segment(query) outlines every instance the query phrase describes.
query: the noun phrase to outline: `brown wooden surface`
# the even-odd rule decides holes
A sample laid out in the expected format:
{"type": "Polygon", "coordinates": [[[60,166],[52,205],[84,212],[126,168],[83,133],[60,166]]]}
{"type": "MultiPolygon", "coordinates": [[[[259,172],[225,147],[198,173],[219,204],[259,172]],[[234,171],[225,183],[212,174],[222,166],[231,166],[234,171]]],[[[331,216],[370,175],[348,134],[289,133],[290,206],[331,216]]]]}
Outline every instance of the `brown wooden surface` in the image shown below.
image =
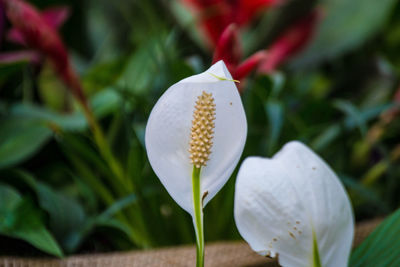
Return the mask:
{"type": "MultiPolygon", "coordinates": [[[[144,266],[149,267],[174,266],[180,267],[195,266],[195,250],[194,246],[181,246],[161,249],[142,251],[135,251],[124,253],[119,253],[97,254],[73,256],[63,259],[37,259],[9,257],[0,257],[0,267],[99,267],[140,267],[144,266]]],[[[253,252],[246,243],[242,241],[236,242],[220,242],[208,244],[206,247],[205,266],[210,267],[221,267],[225,266],[230,267],[240,266],[245,267],[272,266],[280,266],[273,260],[262,257],[253,252]]],[[[354,246],[358,246],[381,221],[381,219],[374,220],[357,224],[354,242],[354,246]]]]}

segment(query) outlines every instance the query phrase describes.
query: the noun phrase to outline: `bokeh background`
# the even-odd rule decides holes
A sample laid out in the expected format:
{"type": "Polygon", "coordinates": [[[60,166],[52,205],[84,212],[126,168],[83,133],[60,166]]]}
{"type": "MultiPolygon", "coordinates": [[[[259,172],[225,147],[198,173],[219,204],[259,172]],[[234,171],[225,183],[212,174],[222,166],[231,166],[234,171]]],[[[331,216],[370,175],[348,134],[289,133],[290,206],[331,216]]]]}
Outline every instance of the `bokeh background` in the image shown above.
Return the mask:
{"type": "MultiPolygon", "coordinates": [[[[0,255],[67,255],[79,253],[139,249],[194,243],[195,239],[191,219],[168,195],[149,165],[144,145],[144,131],[147,119],[155,102],[168,87],[185,77],[201,72],[220,59],[225,61],[238,84],[248,120],[248,138],[242,159],[250,155],[271,156],[290,140],[300,140],[308,145],[325,159],[339,175],[350,196],[357,221],[386,216],[400,206],[400,122],[399,118],[400,86],[400,5],[398,0],[283,0],[279,1],[189,0],[176,1],[160,0],[39,0],[24,2],[17,0],[1,0],[0,8],[0,255]]],[[[236,171],[227,184],[205,209],[205,238],[207,242],[240,239],[233,218],[233,201],[236,171]]]]}

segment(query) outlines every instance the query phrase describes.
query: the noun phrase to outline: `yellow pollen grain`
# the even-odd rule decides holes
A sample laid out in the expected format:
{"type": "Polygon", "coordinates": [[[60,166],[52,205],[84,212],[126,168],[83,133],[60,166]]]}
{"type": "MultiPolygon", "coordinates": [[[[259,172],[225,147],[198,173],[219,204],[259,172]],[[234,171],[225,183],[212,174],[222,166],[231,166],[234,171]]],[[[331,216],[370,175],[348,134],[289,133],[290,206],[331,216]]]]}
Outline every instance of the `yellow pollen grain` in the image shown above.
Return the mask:
{"type": "Polygon", "coordinates": [[[191,132],[190,149],[189,148],[191,164],[198,168],[202,166],[206,166],[206,163],[209,159],[213,142],[212,142],[215,125],[214,121],[215,119],[215,106],[214,99],[211,93],[207,94],[204,90],[201,95],[197,99],[193,116],[191,132]]]}

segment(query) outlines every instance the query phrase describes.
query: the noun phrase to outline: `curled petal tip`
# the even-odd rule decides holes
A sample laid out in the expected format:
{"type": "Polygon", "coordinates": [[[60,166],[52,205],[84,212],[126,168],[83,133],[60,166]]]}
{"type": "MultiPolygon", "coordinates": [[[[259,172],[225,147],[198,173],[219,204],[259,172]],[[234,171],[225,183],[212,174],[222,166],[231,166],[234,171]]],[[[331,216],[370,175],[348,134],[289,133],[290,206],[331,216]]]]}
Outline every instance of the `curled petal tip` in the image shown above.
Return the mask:
{"type": "Polygon", "coordinates": [[[222,80],[232,80],[232,77],[227,67],[223,61],[219,59],[219,61],[213,64],[209,69],[204,72],[184,79],[177,83],[212,83],[219,82],[222,80]]]}

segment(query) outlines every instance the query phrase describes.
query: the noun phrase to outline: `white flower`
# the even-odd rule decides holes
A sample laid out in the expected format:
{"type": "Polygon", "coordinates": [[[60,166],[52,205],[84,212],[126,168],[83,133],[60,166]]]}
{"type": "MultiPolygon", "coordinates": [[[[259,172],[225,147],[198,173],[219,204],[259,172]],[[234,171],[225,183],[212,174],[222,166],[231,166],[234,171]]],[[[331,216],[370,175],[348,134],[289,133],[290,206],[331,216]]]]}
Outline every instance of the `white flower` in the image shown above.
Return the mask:
{"type": "Polygon", "coordinates": [[[238,91],[224,63],[220,61],[203,73],[189,77],[173,85],[163,94],[154,107],[150,115],[146,129],[145,139],[148,158],[153,169],[173,199],[185,210],[193,216],[194,212],[192,182],[193,165],[190,156],[197,152],[188,152],[191,148],[190,143],[192,139],[192,121],[195,115],[195,107],[199,97],[204,98],[206,102],[211,101],[209,105],[215,104],[215,110],[209,109],[210,114],[215,113],[215,118],[210,117],[209,126],[213,126],[207,134],[211,137],[201,136],[196,138],[207,138],[203,147],[199,142],[199,147],[195,145],[192,149],[206,149],[205,154],[199,155],[194,155],[195,159],[204,160],[201,165],[200,194],[203,199],[203,207],[211,200],[227,181],[234,169],[240,157],[244,147],[247,131],[246,117],[238,91]],[[211,145],[207,151],[206,144],[211,145]]]}
{"type": "Polygon", "coordinates": [[[278,261],[283,266],[308,267],[313,266],[336,267],[343,267],[347,265],[352,243],[354,230],[354,219],[349,199],[341,183],[336,175],[322,159],[302,143],[294,141],[287,144],[271,159],[256,157],[247,158],[240,168],[236,183],[235,204],[234,214],[238,229],[243,238],[247,241],[254,251],[264,256],[274,257],[279,254],[278,261]]]}

